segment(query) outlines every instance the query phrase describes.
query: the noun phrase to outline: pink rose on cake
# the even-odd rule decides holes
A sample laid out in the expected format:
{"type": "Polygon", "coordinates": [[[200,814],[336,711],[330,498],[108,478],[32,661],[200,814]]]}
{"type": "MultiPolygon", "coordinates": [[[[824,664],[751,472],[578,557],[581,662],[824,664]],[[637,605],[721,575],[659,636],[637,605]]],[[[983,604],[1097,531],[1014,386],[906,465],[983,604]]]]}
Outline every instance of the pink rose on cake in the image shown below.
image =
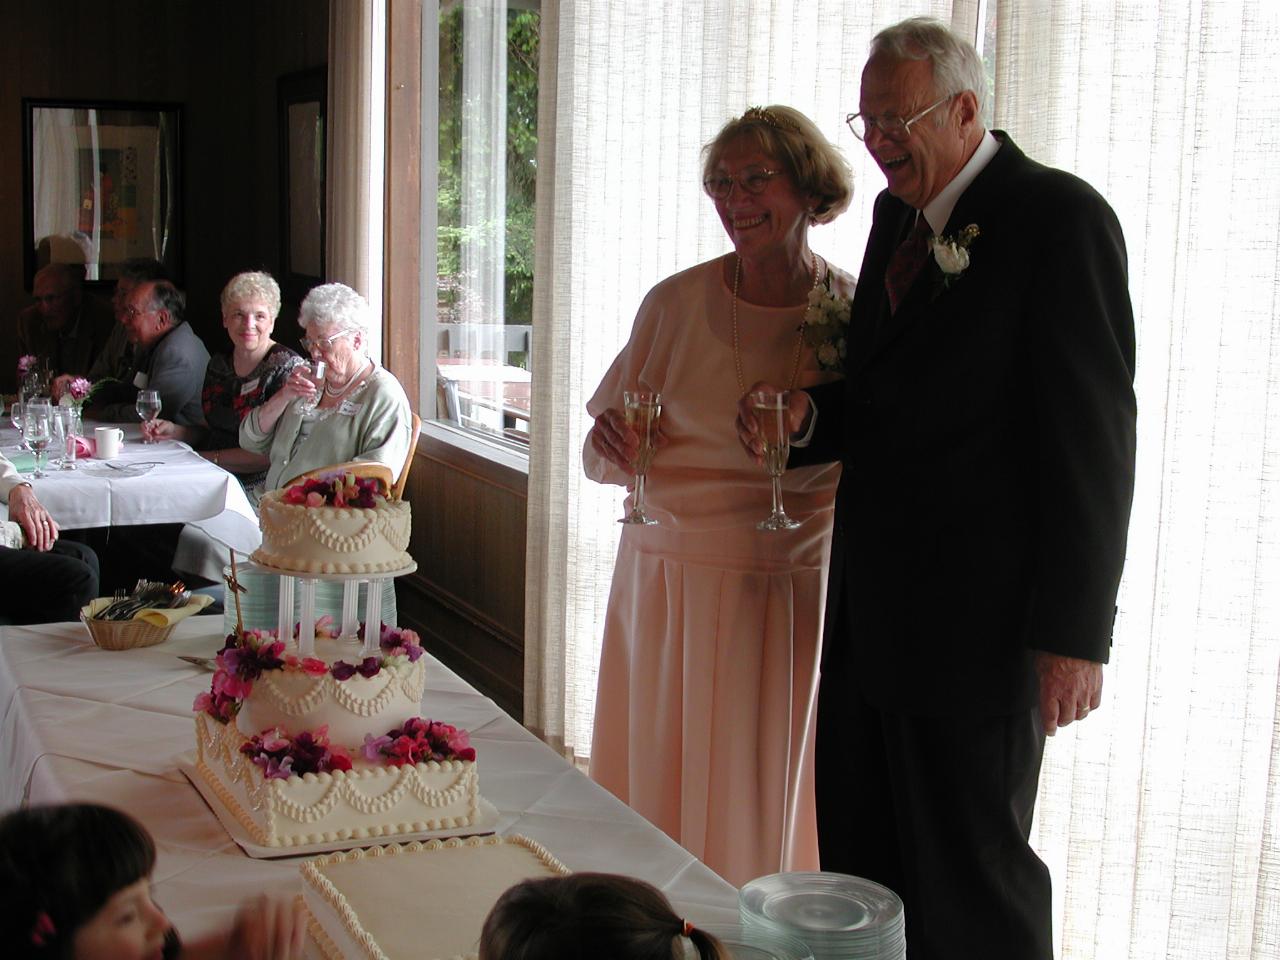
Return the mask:
{"type": "Polygon", "coordinates": [[[355,477],[351,472],[324,475],[308,479],[287,488],[282,495],[282,501],[287,504],[313,508],[325,506],[350,507],[368,509],[376,507],[380,501],[385,501],[387,492],[383,483],[374,478],[355,477]]]}
{"type": "Polygon", "coordinates": [[[390,765],[418,764],[430,761],[445,762],[453,760],[474,761],[476,756],[466,731],[444,723],[416,718],[409,718],[401,727],[379,737],[366,735],[362,751],[366,759],[373,761],[381,760],[390,765]]]}

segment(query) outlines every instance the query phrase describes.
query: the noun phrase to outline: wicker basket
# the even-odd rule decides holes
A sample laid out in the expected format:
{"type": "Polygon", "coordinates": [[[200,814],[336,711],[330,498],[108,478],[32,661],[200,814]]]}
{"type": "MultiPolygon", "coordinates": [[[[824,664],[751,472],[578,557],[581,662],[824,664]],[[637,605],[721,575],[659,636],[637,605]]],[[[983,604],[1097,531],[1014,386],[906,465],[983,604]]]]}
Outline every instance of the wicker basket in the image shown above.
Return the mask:
{"type": "Polygon", "coordinates": [[[171,634],[176,624],[160,627],[140,620],[112,621],[91,619],[95,614],[114,602],[114,598],[102,597],[94,600],[81,609],[81,619],[98,647],[108,650],[124,650],[147,647],[164,642],[171,634]]]}

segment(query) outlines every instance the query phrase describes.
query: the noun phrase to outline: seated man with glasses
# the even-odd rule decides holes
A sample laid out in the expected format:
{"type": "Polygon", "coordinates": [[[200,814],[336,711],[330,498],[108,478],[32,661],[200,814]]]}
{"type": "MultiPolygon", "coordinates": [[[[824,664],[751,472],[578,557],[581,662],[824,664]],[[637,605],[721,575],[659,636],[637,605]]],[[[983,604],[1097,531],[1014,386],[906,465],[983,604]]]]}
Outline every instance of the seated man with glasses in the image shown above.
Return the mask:
{"type": "Polygon", "coordinates": [[[141,419],[135,407],[137,392],[143,389],[157,390],[162,402],[160,417],[184,426],[202,423],[201,394],[210,353],[184,319],[185,297],[171,282],[161,280],[143,282],[131,287],[119,309],[119,319],[132,350],[132,358],[119,382],[106,385],[95,393],[91,407],[85,412],[90,418],[112,422],[135,422],[141,419]]]}
{"type": "Polygon", "coordinates": [[[84,376],[102,352],[115,326],[110,308],[97,298],[83,295],[84,264],[50,263],[36,272],[33,284],[33,304],[19,312],[17,324],[18,355],[31,354],[46,360],[53,375],[84,376]]]}

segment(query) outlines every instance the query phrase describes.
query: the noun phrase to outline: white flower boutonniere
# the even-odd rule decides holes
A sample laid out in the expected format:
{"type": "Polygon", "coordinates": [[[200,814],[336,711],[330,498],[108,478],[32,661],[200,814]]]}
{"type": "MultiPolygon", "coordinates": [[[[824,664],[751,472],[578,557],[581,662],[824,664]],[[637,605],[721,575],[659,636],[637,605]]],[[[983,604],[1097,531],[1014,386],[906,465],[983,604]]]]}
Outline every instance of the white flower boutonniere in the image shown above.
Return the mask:
{"type": "Polygon", "coordinates": [[[961,276],[970,264],[970,246],[980,235],[980,228],[975,224],[968,224],[955,237],[938,236],[931,239],[930,244],[935,261],[943,273],[942,288],[946,289],[961,276]]]}
{"type": "Polygon", "coordinates": [[[811,290],[801,327],[801,331],[804,342],[815,349],[820,368],[825,371],[842,372],[847,351],[847,332],[851,315],[851,305],[848,299],[832,293],[830,286],[830,272],[822,282],[811,290]]]}

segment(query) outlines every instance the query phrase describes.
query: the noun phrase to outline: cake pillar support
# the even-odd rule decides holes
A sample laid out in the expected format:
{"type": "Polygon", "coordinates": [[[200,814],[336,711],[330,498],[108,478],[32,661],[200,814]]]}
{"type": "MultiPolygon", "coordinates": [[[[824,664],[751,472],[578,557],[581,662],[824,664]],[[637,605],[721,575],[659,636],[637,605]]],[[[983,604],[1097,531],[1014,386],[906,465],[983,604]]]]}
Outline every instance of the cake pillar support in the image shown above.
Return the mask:
{"type": "Polygon", "coordinates": [[[371,578],[368,582],[366,597],[365,624],[364,642],[362,652],[364,656],[375,656],[380,648],[381,616],[381,601],[383,578],[371,578]]]}
{"type": "Polygon", "coordinates": [[[292,627],[295,620],[295,601],[294,578],[290,576],[278,576],[277,629],[277,638],[287,644],[292,636],[292,627]]]}
{"type": "Polygon", "coordinates": [[[303,577],[300,581],[299,642],[299,651],[302,656],[313,656],[315,649],[315,594],[316,580],[303,577]]]}
{"type": "Polygon", "coordinates": [[[341,637],[354,639],[357,635],[359,627],[358,608],[359,580],[352,580],[344,581],[343,588],[341,637]]]}

